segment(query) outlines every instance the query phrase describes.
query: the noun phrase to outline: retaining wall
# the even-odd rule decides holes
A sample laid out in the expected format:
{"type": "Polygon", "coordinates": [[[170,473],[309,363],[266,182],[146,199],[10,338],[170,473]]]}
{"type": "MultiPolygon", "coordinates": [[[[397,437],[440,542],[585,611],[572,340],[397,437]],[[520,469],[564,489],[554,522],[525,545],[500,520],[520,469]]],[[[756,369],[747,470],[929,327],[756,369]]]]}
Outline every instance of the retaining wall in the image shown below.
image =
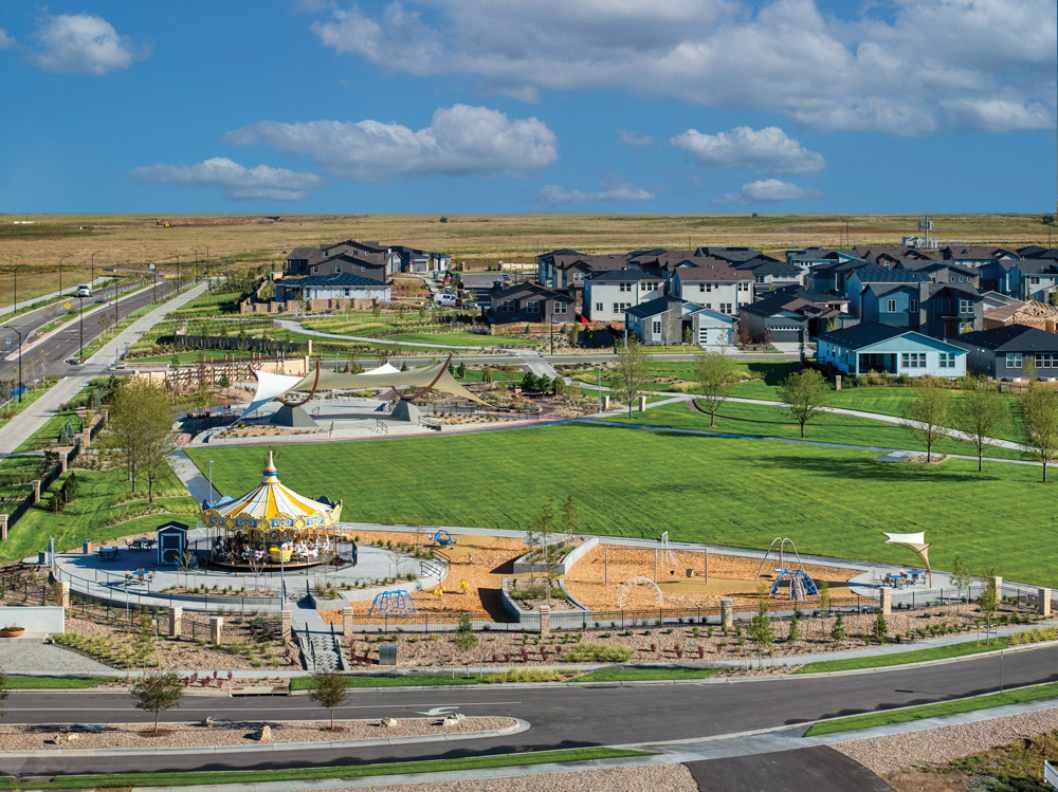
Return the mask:
{"type": "Polygon", "coordinates": [[[26,629],[25,636],[39,637],[57,633],[63,633],[65,629],[65,620],[64,609],[59,606],[1,606],[0,611],[0,627],[9,626],[20,626],[26,629]]]}

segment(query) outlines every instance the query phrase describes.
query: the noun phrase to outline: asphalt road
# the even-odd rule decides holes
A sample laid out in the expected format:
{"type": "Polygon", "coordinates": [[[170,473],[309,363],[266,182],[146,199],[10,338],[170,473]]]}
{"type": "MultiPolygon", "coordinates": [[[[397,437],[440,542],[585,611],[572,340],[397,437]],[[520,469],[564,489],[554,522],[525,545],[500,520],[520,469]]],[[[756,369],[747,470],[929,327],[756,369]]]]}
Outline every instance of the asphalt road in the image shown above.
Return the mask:
{"type": "MultiPolygon", "coordinates": [[[[447,706],[470,715],[509,715],[526,719],[533,727],[523,734],[450,744],[392,745],[357,750],[355,757],[345,750],[323,748],[275,753],[238,752],[183,756],[162,754],[144,757],[57,757],[42,753],[25,760],[0,759],[0,771],[25,774],[141,770],[242,769],[368,762],[690,739],[784,726],[830,717],[973,695],[998,689],[1001,677],[1006,687],[1058,680],[1058,648],[1046,648],[935,666],[816,678],[775,679],[747,682],[636,686],[606,686],[443,688],[421,691],[394,689],[350,691],[349,702],[336,713],[345,718],[407,717],[447,706]]],[[[93,693],[26,693],[11,694],[4,705],[3,722],[32,724],[143,721],[150,717],[134,709],[128,695],[93,693]]],[[[162,715],[164,720],[195,720],[207,717],[252,721],[325,717],[307,696],[283,698],[188,697],[180,707],[162,715]]]]}
{"type": "MultiPolygon", "coordinates": [[[[77,372],[77,368],[69,365],[66,361],[78,355],[81,339],[79,323],[74,323],[70,327],[41,344],[23,353],[23,376],[25,380],[41,376],[62,376],[77,372]]],[[[13,332],[4,332],[3,328],[16,327],[23,332],[25,341],[29,341],[28,334],[64,313],[62,301],[40,310],[21,315],[0,326],[0,381],[17,381],[18,371],[17,361],[6,362],[7,355],[17,350],[17,338],[13,332]]],[[[105,329],[113,324],[114,314],[112,304],[109,309],[84,317],[84,342],[86,346],[105,329]]],[[[153,301],[154,288],[118,300],[118,317],[122,318],[153,301]]],[[[104,303],[110,305],[112,287],[107,287],[85,302],[85,313],[104,303]]],[[[176,281],[159,281],[157,291],[159,300],[176,290],[176,281]]],[[[76,299],[71,298],[76,306],[76,299]]]]}
{"type": "Polygon", "coordinates": [[[813,792],[892,792],[892,788],[872,772],[848,757],[826,746],[795,750],[686,763],[701,792],[813,792]]]}

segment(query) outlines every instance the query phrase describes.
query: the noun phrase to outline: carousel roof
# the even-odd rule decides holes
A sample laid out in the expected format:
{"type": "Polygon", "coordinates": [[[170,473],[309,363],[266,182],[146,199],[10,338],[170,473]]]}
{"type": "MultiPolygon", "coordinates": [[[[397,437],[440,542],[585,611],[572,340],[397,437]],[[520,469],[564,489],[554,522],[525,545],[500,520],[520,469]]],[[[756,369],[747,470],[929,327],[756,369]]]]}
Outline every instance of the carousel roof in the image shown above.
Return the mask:
{"type": "Polygon", "coordinates": [[[242,496],[229,502],[215,505],[214,510],[228,524],[235,522],[286,520],[296,521],[300,518],[304,523],[329,522],[337,519],[338,509],[331,505],[307,498],[293,491],[279,480],[271,450],[260,484],[242,496]]]}

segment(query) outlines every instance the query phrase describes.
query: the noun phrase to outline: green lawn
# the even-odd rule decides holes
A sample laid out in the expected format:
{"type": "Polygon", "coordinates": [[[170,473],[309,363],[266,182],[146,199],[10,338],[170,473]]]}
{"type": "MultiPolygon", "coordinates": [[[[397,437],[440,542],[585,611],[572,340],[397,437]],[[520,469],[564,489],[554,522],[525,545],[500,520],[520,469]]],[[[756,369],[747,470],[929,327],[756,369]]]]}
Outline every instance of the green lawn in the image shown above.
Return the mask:
{"type": "Polygon", "coordinates": [[[709,678],[719,673],[721,669],[707,668],[682,668],[619,667],[599,669],[580,675],[569,681],[580,683],[596,683],[638,681],[689,681],[709,678]]]}
{"type": "Polygon", "coordinates": [[[31,555],[47,547],[48,537],[54,537],[56,548],[61,551],[77,548],[86,540],[99,541],[140,532],[149,532],[168,519],[188,520],[197,514],[197,504],[186,492],[181,482],[167,468],[165,477],[155,485],[155,503],[148,505],[143,481],[136,495],[130,495],[124,469],[101,471],[78,469],[74,470],[79,482],[77,496],[61,513],[50,512],[50,505],[63,480],[56,481],[39,505],[30,509],[11,529],[8,540],[0,545],[0,560],[15,560],[31,555]]]}
{"type": "Polygon", "coordinates": [[[313,781],[327,779],[353,779],[401,774],[463,771],[557,763],[650,756],[651,752],[601,747],[450,758],[446,759],[249,771],[211,771],[132,773],[56,776],[17,779],[12,777],[0,778],[0,789],[33,790],[96,789],[227,784],[249,785],[270,782],[313,781]]]}
{"type": "Polygon", "coordinates": [[[800,667],[795,673],[801,674],[816,673],[824,673],[884,667],[956,658],[1000,650],[1010,645],[1009,637],[998,637],[987,640],[966,642],[944,646],[883,655],[813,662],[800,667]]]}
{"type": "Polygon", "coordinates": [[[1058,698],[1058,683],[1047,683],[977,697],[945,701],[897,710],[883,711],[823,721],[809,727],[804,736],[817,736],[905,723],[928,718],[941,717],[1010,705],[1028,703],[1058,698]]]}
{"type": "MultiPolygon", "coordinates": [[[[943,570],[959,555],[978,574],[992,568],[1009,579],[1058,586],[1058,569],[1050,562],[1057,518],[1054,506],[1058,483],[1041,484],[1037,467],[991,464],[978,476],[973,463],[954,460],[935,466],[880,462],[876,453],[748,440],[732,440],[598,426],[566,425],[521,430],[361,443],[276,445],[276,459],[283,481],[309,497],[345,498],[345,520],[526,529],[544,505],[574,495],[579,530],[591,533],[654,538],[667,529],[673,538],[749,547],[766,547],[778,535],[791,536],[801,552],[910,564],[911,555],[882,541],[882,529],[927,530],[934,564],[943,570]],[[352,471],[376,471],[366,477],[352,471]]],[[[202,470],[214,458],[214,480],[222,492],[236,496],[258,483],[266,447],[189,448],[188,453],[202,470]]]]}
{"type": "Polygon", "coordinates": [[[42,690],[65,689],[85,689],[94,688],[112,681],[103,677],[81,676],[49,677],[42,677],[22,675],[8,675],[3,687],[7,690],[42,690]]]}
{"type": "MultiPolygon", "coordinates": [[[[715,425],[710,429],[708,416],[698,411],[692,411],[686,402],[651,409],[644,413],[634,412],[630,419],[626,414],[609,420],[620,423],[643,423],[663,427],[752,434],[796,439],[800,437],[799,427],[784,408],[748,404],[728,401],[722,405],[715,425]]],[[[820,412],[807,426],[806,439],[847,444],[926,451],[924,445],[908,430],[902,427],[865,418],[820,412]]],[[[975,455],[977,450],[972,443],[944,438],[935,445],[936,452],[975,455]]],[[[997,447],[988,447],[985,456],[1003,458],[1022,459],[1022,453],[997,447]]]]}

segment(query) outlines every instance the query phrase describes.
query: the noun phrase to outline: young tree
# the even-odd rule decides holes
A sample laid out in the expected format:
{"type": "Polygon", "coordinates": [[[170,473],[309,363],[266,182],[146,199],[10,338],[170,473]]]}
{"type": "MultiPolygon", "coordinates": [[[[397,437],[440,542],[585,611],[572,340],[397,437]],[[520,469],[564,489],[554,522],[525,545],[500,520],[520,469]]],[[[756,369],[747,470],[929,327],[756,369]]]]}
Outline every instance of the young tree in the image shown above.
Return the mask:
{"type": "Polygon", "coordinates": [[[643,390],[643,386],[647,378],[647,360],[640,344],[635,338],[630,338],[625,346],[617,350],[617,363],[615,371],[617,382],[616,390],[627,404],[629,417],[632,416],[634,403],[643,390]]]}
{"type": "Polygon", "coordinates": [[[788,404],[787,409],[799,424],[801,438],[804,439],[806,424],[821,411],[827,398],[829,389],[823,377],[817,370],[809,368],[789,375],[784,382],[780,391],[780,398],[788,404]]]}
{"type": "Polygon", "coordinates": [[[473,632],[473,628],[469,613],[463,610],[459,616],[459,620],[456,634],[455,643],[460,650],[465,652],[477,646],[478,642],[477,636],[473,632]]]}
{"type": "Polygon", "coordinates": [[[822,580],[817,583],[817,588],[819,596],[819,609],[824,612],[829,612],[831,605],[831,595],[828,581],[822,580]]]}
{"type": "Polygon", "coordinates": [[[879,643],[885,643],[888,638],[888,624],[883,613],[879,610],[873,625],[872,631],[874,639],[879,643]]]}
{"type": "Polygon", "coordinates": [[[751,620],[749,628],[749,636],[762,652],[770,647],[774,642],[774,635],[766,597],[766,588],[758,598],[758,610],[751,620]]]}
{"type": "Polygon", "coordinates": [[[956,556],[952,564],[952,569],[950,577],[952,585],[955,586],[961,597],[962,591],[968,587],[972,581],[972,576],[967,566],[960,556],[956,556]]]}
{"type": "Polygon", "coordinates": [[[137,478],[142,473],[146,475],[148,486],[148,499],[153,503],[153,487],[166,465],[165,457],[172,448],[172,408],[168,394],[163,387],[138,379],[130,379],[119,386],[114,398],[110,415],[111,441],[124,457],[132,492],[136,491],[137,478]]]}
{"type": "Polygon", "coordinates": [[[714,426],[717,413],[728,395],[730,388],[738,379],[738,365],[732,360],[719,353],[708,353],[701,358],[696,366],[695,373],[696,385],[700,391],[704,409],[710,417],[710,427],[714,426]]]}
{"type": "Polygon", "coordinates": [[[130,692],[134,699],[136,708],[154,714],[154,733],[158,731],[159,714],[176,706],[180,701],[183,695],[183,684],[179,676],[173,673],[153,673],[141,677],[132,687],[130,692]]]}
{"type": "Polygon", "coordinates": [[[343,676],[339,673],[333,672],[318,672],[312,675],[312,685],[309,696],[316,704],[328,710],[330,718],[330,730],[334,731],[334,710],[345,702],[348,692],[348,687],[343,676]]]}
{"type": "Polygon", "coordinates": [[[846,630],[842,613],[838,613],[831,631],[831,638],[836,641],[844,640],[846,636],[846,630]]]}
{"type": "Polygon", "coordinates": [[[144,612],[140,619],[138,629],[134,641],[133,651],[136,665],[145,670],[149,666],[154,665],[155,651],[155,628],[154,619],[144,612]]]}
{"type": "Polygon", "coordinates": [[[927,452],[927,462],[932,462],[932,450],[937,440],[945,435],[945,424],[950,413],[951,393],[947,389],[928,384],[916,387],[915,392],[906,410],[905,418],[915,423],[906,427],[925,444],[927,452]]]}
{"type": "Polygon", "coordinates": [[[795,612],[789,624],[787,639],[787,642],[792,643],[800,640],[801,634],[800,616],[795,612]]]}
{"type": "Polygon", "coordinates": [[[971,388],[965,392],[957,402],[954,416],[956,427],[970,436],[976,445],[978,461],[978,472],[982,470],[985,440],[991,436],[1004,419],[1006,411],[1006,404],[1000,393],[983,380],[976,379],[971,388]]]}
{"type": "Polygon", "coordinates": [[[978,604],[985,621],[986,633],[989,632],[995,619],[995,615],[999,604],[999,592],[997,591],[994,570],[989,570],[986,579],[985,588],[979,599],[978,604]]]}
{"type": "Polygon", "coordinates": [[[1021,397],[1021,405],[1024,428],[1034,455],[1042,464],[1042,481],[1047,482],[1047,469],[1049,461],[1058,455],[1058,392],[1033,383],[1021,397]]]}

